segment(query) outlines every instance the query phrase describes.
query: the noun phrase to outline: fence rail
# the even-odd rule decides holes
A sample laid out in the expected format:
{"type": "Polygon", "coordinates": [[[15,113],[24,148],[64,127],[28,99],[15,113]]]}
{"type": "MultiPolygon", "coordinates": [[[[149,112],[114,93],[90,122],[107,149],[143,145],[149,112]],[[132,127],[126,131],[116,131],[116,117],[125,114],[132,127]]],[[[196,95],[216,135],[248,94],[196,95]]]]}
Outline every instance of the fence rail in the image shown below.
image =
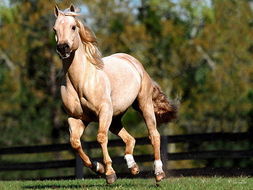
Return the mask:
{"type": "MultiPolygon", "coordinates": [[[[164,162],[166,171],[169,176],[212,176],[216,175],[229,176],[240,176],[242,175],[253,176],[253,168],[208,168],[210,167],[196,168],[167,169],[166,161],[193,160],[224,159],[248,159],[253,158],[253,150],[223,150],[201,151],[195,151],[172,153],[168,152],[168,144],[175,143],[198,143],[220,141],[234,141],[234,142],[246,140],[252,140],[252,135],[248,133],[208,133],[204,134],[179,135],[167,136],[161,136],[161,153],[163,162],[164,162]]],[[[78,156],[74,159],[55,161],[49,161],[26,163],[0,162],[0,172],[22,170],[36,170],[75,167],[75,176],[55,177],[56,178],[80,178],[87,177],[85,178],[96,177],[95,175],[83,175],[83,163],[78,156]]],[[[70,144],[56,144],[52,145],[46,145],[34,146],[18,147],[0,148],[0,158],[2,155],[23,154],[31,154],[66,151],[72,151],[70,144]]],[[[153,155],[149,154],[144,155],[135,155],[135,159],[137,163],[146,162],[153,162],[153,155]]],[[[88,150],[99,148],[101,147],[96,141],[90,141],[88,142],[83,142],[85,149],[88,150]]],[[[120,147],[125,146],[122,140],[118,139],[109,141],[108,147],[120,147]]],[[[136,145],[145,145],[150,144],[150,140],[147,138],[136,138],[136,145]]],[[[126,160],[121,156],[112,157],[114,165],[120,164],[126,160]]],[[[153,171],[143,171],[136,177],[146,177],[153,176],[153,171]]],[[[127,173],[116,173],[120,177],[134,177],[127,173]]],[[[102,161],[102,158],[94,158],[94,160],[102,161]]]]}

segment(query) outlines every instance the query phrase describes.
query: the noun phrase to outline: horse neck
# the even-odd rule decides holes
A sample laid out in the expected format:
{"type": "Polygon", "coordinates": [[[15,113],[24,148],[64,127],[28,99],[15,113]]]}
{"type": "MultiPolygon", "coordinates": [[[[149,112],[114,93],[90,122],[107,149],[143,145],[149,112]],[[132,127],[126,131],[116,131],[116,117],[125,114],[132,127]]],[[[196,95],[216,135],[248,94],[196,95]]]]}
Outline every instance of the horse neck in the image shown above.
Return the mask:
{"type": "Polygon", "coordinates": [[[74,52],[73,51],[72,59],[68,60],[63,60],[63,68],[65,75],[67,83],[66,85],[72,85],[78,92],[79,90],[79,89],[83,87],[85,81],[89,80],[93,76],[95,76],[96,70],[95,66],[87,60],[87,59],[84,53],[83,45],[81,44],[78,49],[74,52]],[[68,80],[69,82],[71,84],[68,84],[68,80]]]}

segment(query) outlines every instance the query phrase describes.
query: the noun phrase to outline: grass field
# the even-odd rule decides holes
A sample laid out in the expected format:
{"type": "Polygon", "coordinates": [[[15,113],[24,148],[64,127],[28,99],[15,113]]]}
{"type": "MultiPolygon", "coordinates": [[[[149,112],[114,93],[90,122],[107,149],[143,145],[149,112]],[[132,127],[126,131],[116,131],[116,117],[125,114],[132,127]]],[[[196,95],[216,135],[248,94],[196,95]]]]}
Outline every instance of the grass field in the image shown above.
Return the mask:
{"type": "Polygon", "coordinates": [[[160,182],[159,186],[156,186],[154,179],[118,179],[114,184],[110,185],[105,185],[105,180],[101,179],[74,180],[50,181],[0,181],[0,190],[22,190],[39,189],[43,190],[56,189],[68,189],[72,190],[91,189],[91,190],[100,189],[106,190],[107,189],[118,189],[135,190],[148,189],[152,189],[181,190],[253,190],[253,178],[247,178],[243,177],[235,178],[223,178],[219,177],[207,178],[185,178],[170,178],[160,182]]]}

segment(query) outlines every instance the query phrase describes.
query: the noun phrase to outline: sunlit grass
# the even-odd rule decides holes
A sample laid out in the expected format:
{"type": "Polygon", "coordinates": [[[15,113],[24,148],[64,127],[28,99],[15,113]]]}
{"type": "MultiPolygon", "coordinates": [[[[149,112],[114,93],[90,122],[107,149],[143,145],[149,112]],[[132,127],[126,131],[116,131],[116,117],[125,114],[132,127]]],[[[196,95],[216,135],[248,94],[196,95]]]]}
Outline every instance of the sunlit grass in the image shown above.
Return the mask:
{"type": "Polygon", "coordinates": [[[111,185],[107,185],[104,179],[96,179],[74,180],[48,181],[4,181],[0,182],[0,188],[1,190],[38,189],[48,190],[51,189],[72,189],[70,190],[79,189],[125,189],[129,190],[150,189],[155,189],[178,190],[248,190],[252,189],[253,185],[253,178],[240,177],[238,178],[224,178],[218,177],[206,178],[196,177],[198,178],[190,177],[185,178],[169,178],[159,183],[159,186],[157,186],[154,179],[118,179],[115,183],[111,185]]]}

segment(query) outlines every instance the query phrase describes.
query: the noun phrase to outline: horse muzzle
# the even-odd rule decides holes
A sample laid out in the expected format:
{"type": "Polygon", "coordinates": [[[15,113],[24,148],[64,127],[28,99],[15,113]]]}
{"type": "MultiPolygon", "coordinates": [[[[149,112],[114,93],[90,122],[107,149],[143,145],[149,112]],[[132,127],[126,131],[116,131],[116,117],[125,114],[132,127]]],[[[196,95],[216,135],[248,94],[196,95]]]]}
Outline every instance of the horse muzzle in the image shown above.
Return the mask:
{"type": "Polygon", "coordinates": [[[64,44],[57,44],[56,50],[58,54],[59,54],[62,59],[65,59],[69,57],[71,53],[71,50],[68,44],[66,43],[62,43],[64,44]]]}

